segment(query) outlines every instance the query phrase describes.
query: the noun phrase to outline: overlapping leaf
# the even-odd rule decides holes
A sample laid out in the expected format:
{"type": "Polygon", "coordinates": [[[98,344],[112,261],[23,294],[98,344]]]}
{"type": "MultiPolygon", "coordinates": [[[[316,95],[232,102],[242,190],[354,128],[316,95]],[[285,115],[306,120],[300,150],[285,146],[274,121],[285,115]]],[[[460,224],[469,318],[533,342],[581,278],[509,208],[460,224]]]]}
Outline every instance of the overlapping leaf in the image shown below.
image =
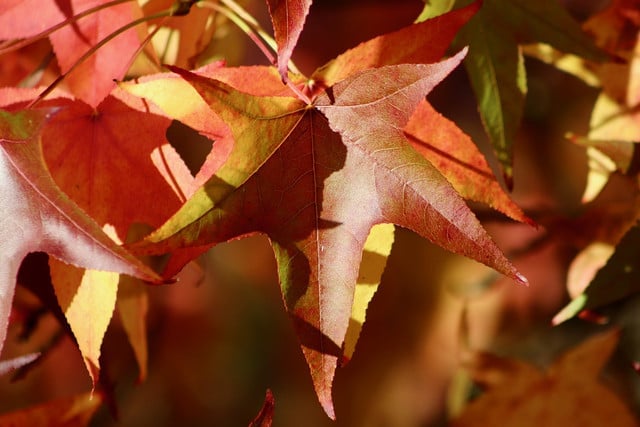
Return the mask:
{"type": "MultiPolygon", "coordinates": [[[[59,105],[61,110],[47,122],[42,131],[42,142],[45,159],[57,184],[69,196],[102,227],[106,226],[114,231],[113,239],[120,242],[124,241],[131,226],[137,223],[147,224],[151,227],[157,227],[176,210],[184,200],[184,192],[191,184],[192,177],[183,162],[166,140],[165,133],[171,121],[136,98],[118,90],[95,109],[81,101],[69,99],[53,99],[48,103],[59,105]]],[[[118,274],[83,270],[52,259],[50,263],[52,280],[61,306],[73,331],[92,378],[97,379],[102,338],[110,321],[116,302],[119,278],[118,274]]],[[[0,97],[3,104],[21,102],[36,94],[31,90],[1,92],[0,97]]],[[[146,346],[146,341],[131,344],[137,349],[146,346]]],[[[135,322],[136,314],[130,313],[125,319],[135,322]]],[[[147,368],[141,366],[141,373],[147,368]]]]}
{"type": "Polygon", "coordinates": [[[626,218],[618,218],[617,211],[613,208],[602,213],[602,217],[613,224],[608,228],[614,232],[615,239],[598,239],[594,245],[605,243],[616,246],[615,252],[595,275],[589,286],[555,317],[555,322],[560,322],[587,310],[596,309],[629,296],[639,290],[634,284],[637,257],[637,221],[638,205],[634,201],[638,190],[637,181],[639,161],[637,144],[640,139],[640,119],[637,108],[640,97],[640,81],[636,70],[640,64],[637,57],[640,46],[637,39],[640,26],[636,16],[638,4],[637,0],[617,0],[585,22],[584,28],[594,35],[597,44],[616,57],[628,60],[628,62],[607,63],[596,66],[589,64],[598,78],[602,91],[595,103],[590,120],[590,130],[587,137],[571,136],[573,141],[587,148],[589,163],[589,173],[583,199],[586,203],[594,200],[609,181],[611,175],[616,172],[629,176],[633,181],[633,188],[629,192],[626,218]]]}
{"type": "MultiPolygon", "coordinates": [[[[479,112],[488,135],[503,169],[508,184],[511,180],[513,142],[522,117],[526,90],[526,76],[520,44],[537,41],[549,44],[563,51],[576,54],[592,60],[605,60],[607,55],[601,52],[562,6],[555,0],[548,0],[532,2],[525,0],[486,0],[480,12],[460,32],[455,45],[459,47],[469,45],[469,54],[465,61],[470,80],[478,101],[479,112]]],[[[466,4],[468,0],[459,0],[456,4],[466,4]]]]}
{"type": "MultiPolygon", "coordinates": [[[[115,85],[114,80],[122,79],[130,65],[141,43],[137,30],[133,28],[119,35],[92,55],[89,59],[78,66],[65,80],[73,93],[92,107],[97,107],[106,96],[111,92],[115,85]]],[[[65,27],[49,36],[62,72],[67,72],[85,52],[92,48],[103,39],[120,28],[139,18],[142,14],[137,4],[128,2],[123,4],[103,9],[79,21],[74,25],[65,27]]],[[[86,0],[71,0],[74,9],[82,9],[83,3],[87,4],[86,0]]],[[[100,3],[106,3],[106,0],[100,0],[100,3]]]]}
{"type": "Polygon", "coordinates": [[[626,0],[613,2],[610,6],[588,20],[584,25],[587,30],[593,33],[597,43],[617,57],[627,59],[628,63],[606,63],[594,68],[603,89],[595,104],[591,116],[588,138],[575,138],[588,147],[587,152],[589,156],[589,174],[583,200],[590,201],[596,197],[608,181],[610,174],[617,169],[627,174],[633,155],[635,142],[640,140],[640,120],[636,107],[640,98],[640,84],[636,70],[640,64],[636,56],[640,46],[637,42],[637,36],[640,24],[634,21],[632,17],[637,5],[635,1],[626,0]]]}
{"type": "Polygon", "coordinates": [[[47,115],[43,111],[26,111],[18,113],[2,112],[0,118],[1,141],[0,164],[1,182],[0,193],[3,209],[3,216],[0,225],[0,233],[3,237],[1,273],[2,281],[0,304],[0,350],[4,342],[18,268],[22,260],[29,252],[43,251],[69,264],[97,270],[113,271],[136,276],[149,281],[160,281],[159,277],[136,258],[113,242],[54,182],[45,163],[40,142],[40,132],[47,115]]]}
{"type": "Polygon", "coordinates": [[[428,63],[435,62],[441,59],[458,32],[476,13],[480,7],[481,1],[476,1],[471,4],[448,13],[420,23],[405,27],[397,31],[380,36],[364,42],[352,49],[348,50],[315,71],[311,76],[311,80],[318,88],[326,88],[357,72],[372,68],[403,63],[428,63]]]}
{"type": "MultiPolygon", "coordinates": [[[[81,57],[103,39],[142,15],[141,11],[137,3],[131,2],[115,5],[109,0],[71,0],[63,2],[48,1],[28,1],[3,5],[0,11],[0,39],[7,40],[34,36],[62,22],[72,22],[49,35],[58,63],[63,73],[69,71],[81,57]],[[109,5],[80,19],[72,20],[74,16],[101,5],[109,5]],[[38,11],[38,19],[24,19],[25,16],[31,16],[34,11],[38,11]]],[[[95,107],[109,94],[115,85],[114,79],[121,79],[129,67],[140,45],[141,40],[135,27],[119,35],[92,55],[89,59],[78,66],[65,80],[73,93],[88,104],[95,107]]]]}
{"type": "Polygon", "coordinates": [[[0,39],[5,40],[17,38],[25,38],[34,36],[64,21],[69,17],[73,16],[73,12],[70,7],[70,3],[63,4],[52,1],[30,0],[8,0],[1,3],[0,8],[0,39]],[[38,19],[25,19],[26,16],[30,16],[32,12],[38,10],[38,19]]]}
{"type": "Polygon", "coordinates": [[[311,0],[267,0],[273,24],[276,41],[278,45],[278,53],[277,68],[283,80],[287,78],[288,63],[303,27],[312,2],[311,0]]]}

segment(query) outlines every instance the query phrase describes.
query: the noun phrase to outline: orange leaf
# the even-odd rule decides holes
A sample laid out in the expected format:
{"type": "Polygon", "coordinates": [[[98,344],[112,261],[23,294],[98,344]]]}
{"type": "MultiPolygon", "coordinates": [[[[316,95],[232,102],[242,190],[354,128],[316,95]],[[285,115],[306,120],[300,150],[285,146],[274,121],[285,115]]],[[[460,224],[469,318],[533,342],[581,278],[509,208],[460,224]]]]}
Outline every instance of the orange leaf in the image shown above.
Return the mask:
{"type": "Polygon", "coordinates": [[[477,354],[470,363],[472,377],[487,388],[486,393],[470,403],[464,412],[452,423],[451,427],[493,426],[516,427],[562,427],[571,425],[589,427],[611,426],[622,427],[638,426],[638,422],[625,404],[608,388],[598,381],[598,375],[618,343],[619,331],[614,329],[591,337],[578,346],[568,351],[554,362],[545,372],[527,363],[484,353],[477,354]]]}
{"type": "Polygon", "coordinates": [[[433,164],[447,179],[462,196],[471,200],[484,203],[518,221],[533,224],[532,220],[528,218],[501,187],[485,159],[469,136],[452,122],[433,109],[428,102],[422,101],[404,129],[407,136],[413,147],[433,164]]]}

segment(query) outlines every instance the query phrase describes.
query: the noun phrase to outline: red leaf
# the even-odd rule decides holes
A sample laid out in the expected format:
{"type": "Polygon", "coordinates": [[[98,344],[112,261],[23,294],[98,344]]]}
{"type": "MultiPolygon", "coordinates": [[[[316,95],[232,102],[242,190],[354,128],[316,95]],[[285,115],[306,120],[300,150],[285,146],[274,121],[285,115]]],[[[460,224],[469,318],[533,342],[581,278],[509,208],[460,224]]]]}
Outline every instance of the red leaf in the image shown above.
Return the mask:
{"type": "Polygon", "coordinates": [[[141,262],[115,243],[55,185],[44,161],[38,132],[47,118],[46,112],[28,110],[14,114],[0,110],[0,193],[3,209],[3,216],[0,222],[0,233],[3,243],[0,253],[4,260],[0,267],[0,293],[0,351],[4,343],[18,268],[23,258],[30,252],[43,251],[67,263],[92,269],[120,272],[158,283],[161,279],[141,262]]]}
{"type": "Polygon", "coordinates": [[[284,82],[287,77],[288,63],[303,27],[312,2],[311,0],[267,0],[268,5],[274,29],[275,37],[278,47],[278,61],[277,68],[284,82]]]}
{"type": "Polygon", "coordinates": [[[25,38],[34,36],[53,26],[62,22],[69,17],[73,16],[69,0],[57,2],[55,1],[31,0],[4,0],[0,5],[0,40],[6,40],[18,38],[25,38]],[[37,19],[26,19],[26,17],[33,16],[33,12],[37,10],[38,14],[37,19]]]}
{"type": "Polygon", "coordinates": [[[142,223],[156,228],[180,207],[185,198],[184,192],[193,178],[180,157],[166,139],[166,131],[172,122],[161,111],[120,90],[116,90],[95,109],[80,101],[70,102],[45,125],[42,132],[42,143],[46,161],[57,184],[83,209],[101,225],[109,224],[114,227],[120,240],[124,241],[132,224],[142,223]]]}

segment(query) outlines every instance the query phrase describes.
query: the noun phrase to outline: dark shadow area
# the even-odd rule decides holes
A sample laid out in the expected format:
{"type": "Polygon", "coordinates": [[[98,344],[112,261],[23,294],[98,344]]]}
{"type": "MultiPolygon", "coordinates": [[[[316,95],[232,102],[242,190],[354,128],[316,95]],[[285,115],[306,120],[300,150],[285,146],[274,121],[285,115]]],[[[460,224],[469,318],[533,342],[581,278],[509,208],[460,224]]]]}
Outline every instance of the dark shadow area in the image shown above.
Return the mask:
{"type": "Polygon", "coordinates": [[[299,317],[292,315],[291,318],[299,340],[301,345],[324,354],[334,356],[339,358],[342,357],[342,348],[339,346],[317,328],[299,317]]]}

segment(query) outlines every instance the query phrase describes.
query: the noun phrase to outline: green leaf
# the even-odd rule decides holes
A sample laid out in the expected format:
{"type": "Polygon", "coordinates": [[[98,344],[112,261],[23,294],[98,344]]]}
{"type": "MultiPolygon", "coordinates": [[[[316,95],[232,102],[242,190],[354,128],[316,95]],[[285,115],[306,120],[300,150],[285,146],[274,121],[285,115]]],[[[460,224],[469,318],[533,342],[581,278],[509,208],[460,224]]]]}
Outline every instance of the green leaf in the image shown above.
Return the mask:
{"type": "Polygon", "coordinates": [[[488,136],[503,170],[507,184],[511,187],[514,140],[522,118],[526,93],[526,73],[520,44],[536,42],[543,42],[569,53],[573,53],[594,60],[605,60],[607,57],[580,28],[563,7],[555,0],[528,1],[524,0],[486,0],[482,8],[460,32],[454,45],[459,47],[469,45],[469,54],[464,62],[478,102],[478,109],[488,136]]]}
{"type": "Polygon", "coordinates": [[[417,23],[422,22],[428,19],[436,17],[448,12],[453,8],[455,4],[455,0],[426,0],[426,3],[422,11],[416,20],[417,23]]]}
{"type": "Polygon", "coordinates": [[[469,45],[469,54],[464,63],[477,99],[478,107],[483,123],[509,185],[512,174],[513,142],[522,118],[526,91],[526,76],[522,54],[513,35],[495,22],[495,18],[485,6],[460,32],[455,45],[469,45]]]}

